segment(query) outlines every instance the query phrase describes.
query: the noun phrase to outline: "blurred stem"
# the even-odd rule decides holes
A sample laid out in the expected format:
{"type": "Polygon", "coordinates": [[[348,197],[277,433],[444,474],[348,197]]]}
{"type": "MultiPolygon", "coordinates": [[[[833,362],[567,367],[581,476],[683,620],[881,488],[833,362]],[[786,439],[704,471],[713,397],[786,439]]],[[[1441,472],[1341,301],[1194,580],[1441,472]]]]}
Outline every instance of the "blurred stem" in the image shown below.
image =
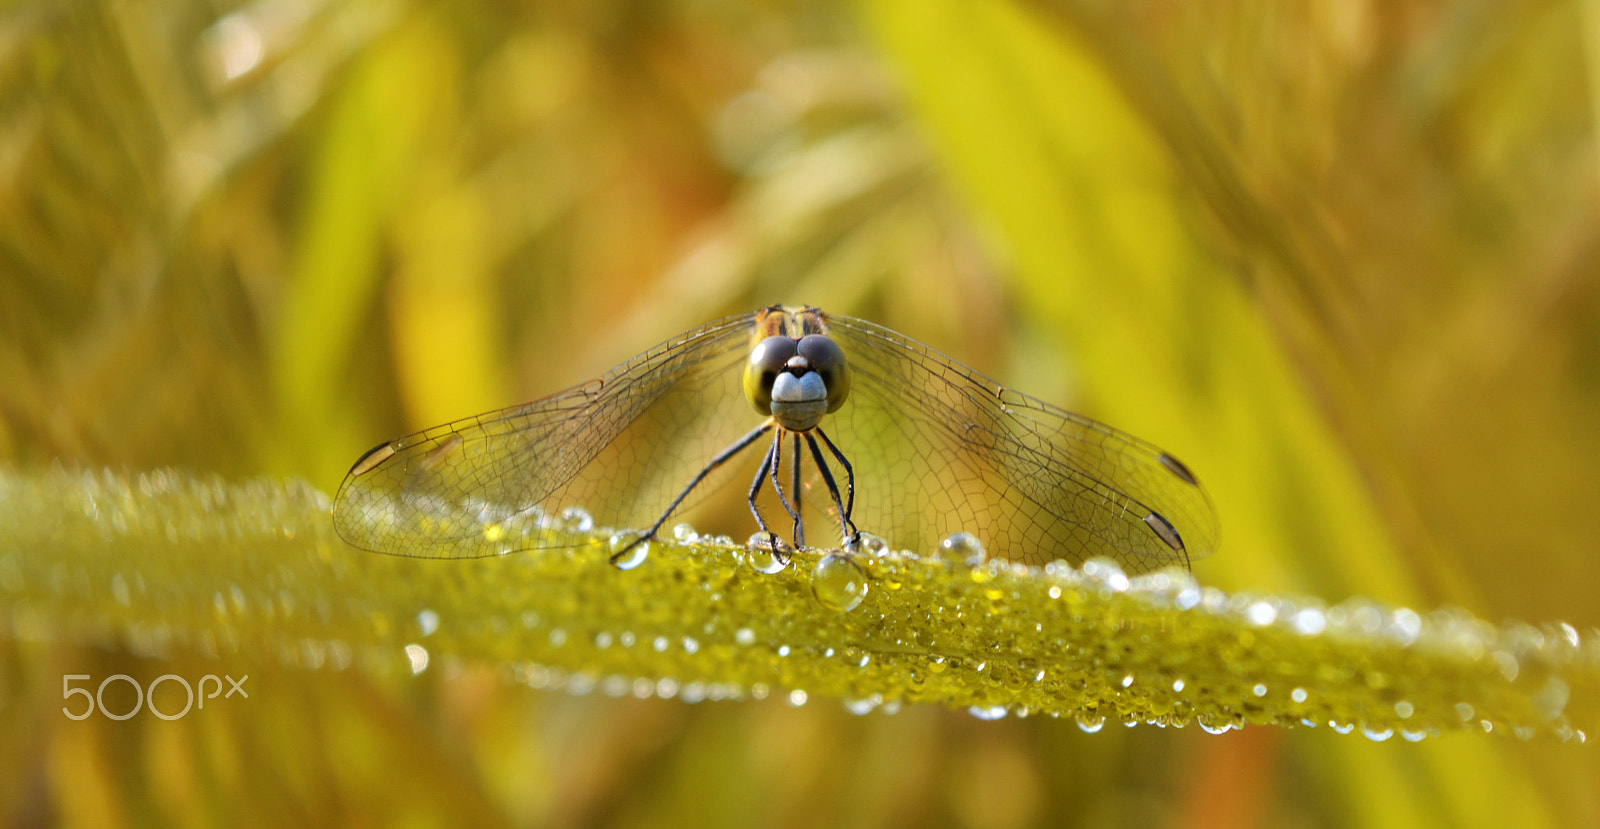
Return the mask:
{"type": "Polygon", "coordinates": [[[1160,573],[1129,580],[1108,563],[1038,569],[993,562],[970,569],[902,554],[839,563],[827,581],[817,575],[822,553],[801,553],[779,574],[759,574],[736,547],[655,541],[646,564],[627,573],[609,566],[601,534],[575,550],[525,553],[474,561],[425,561],[370,554],[344,546],[330,528],[327,497],[302,483],[261,480],[239,484],[170,473],[46,472],[0,471],[0,632],[21,639],[98,641],[155,657],[186,649],[220,657],[242,654],[312,668],[423,666],[435,658],[493,664],[534,687],[603,688],[623,693],[742,698],[797,691],[849,700],[856,709],[908,701],[970,707],[990,717],[1005,712],[1074,716],[1090,728],[1107,719],[1219,728],[1254,723],[1322,725],[1412,736],[1463,728],[1582,739],[1600,715],[1600,641],[1564,625],[1495,627],[1452,610],[1423,614],[1356,601],[1327,609],[1314,600],[1231,595],[1198,586],[1186,572],[1160,573]],[[838,574],[858,575],[865,568],[867,595],[855,609],[838,611],[838,574]]]}
{"type": "MultiPolygon", "coordinates": [[[[1582,43],[1588,71],[1588,85],[1592,122],[1600,125],[1600,0],[1581,0],[1582,43]]],[[[1595,154],[1600,157],[1600,146],[1595,146],[1595,154]]],[[[1591,141],[1595,140],[1594,134],[1591,130],[1591,141]]]]}

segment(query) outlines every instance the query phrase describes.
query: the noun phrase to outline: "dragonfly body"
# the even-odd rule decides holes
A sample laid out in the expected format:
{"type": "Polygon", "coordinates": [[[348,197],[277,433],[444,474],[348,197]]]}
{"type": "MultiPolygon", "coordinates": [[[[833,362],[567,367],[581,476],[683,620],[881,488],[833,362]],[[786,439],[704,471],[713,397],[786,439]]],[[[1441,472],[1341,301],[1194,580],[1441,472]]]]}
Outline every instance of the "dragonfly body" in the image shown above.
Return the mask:
{"type": "Polygon", "coordinates": [[[792,541],[802,547],[807,519],[839,528],[842,546],[854,547],[861,528],[906,548],[930,550],[951,532],[973,532],[992,555],[1037,564],[1107,555],[1132,572],[1188,563],[1214,548],[1217,527],[1208,500],[1187,467],[1157,448],[1102,424],[1015,392],[921,344],[873,323],[808,308],[771,307],[714,321],[648,351],[595,380],[540,400],[408,435],[375,448],[355,464],[335,499],[335,525],[347,542],[377,552],[433,558],[463,558],[578,544],[550,518],[566,507],[583,506],[601,524],[638,533],[634,544],[652,538],[672,515],[728,482],[735,462],[769,433],[773,438],[758,465],[747,496],[758,528],[769,529],[757,498],[768,489],[792,520],[792,541]]]}

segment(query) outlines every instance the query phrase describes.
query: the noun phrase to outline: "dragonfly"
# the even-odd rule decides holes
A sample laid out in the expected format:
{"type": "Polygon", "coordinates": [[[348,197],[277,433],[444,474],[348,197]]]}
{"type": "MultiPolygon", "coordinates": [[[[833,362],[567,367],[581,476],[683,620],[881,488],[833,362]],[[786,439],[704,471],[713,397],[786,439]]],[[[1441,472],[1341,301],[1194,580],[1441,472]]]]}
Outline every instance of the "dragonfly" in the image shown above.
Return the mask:
{"type": "Polygon", "coordinates": [[[932,550],[956,532],[975,535],[989,556],[1035,565],[1108,556],[1130,574],[1189,564],[1215,550],[1219,530],[1208,495],[1185,464],[1145,441],[1002,385],[946,355],[879,324],[814,308],[777,305],[712,321],[643,352],[600,377],[541,399],[419,431],[378,445],[355,462],[334,499],[336,532],[355,547],[387,554],[438,559],[480,558],[525,550],[573,548],[592,543],[580,532],[601,525],[624,532],[611,557],[617,565],[657,536],[669,520],[740,477],[748,481],[747,506],[775,554],[785,555],[774,527],[789,531],[788,547],[806,549],[805,529],[837,531],[842,549],[859,550],[864,531],[906,550],[932,550]]]}

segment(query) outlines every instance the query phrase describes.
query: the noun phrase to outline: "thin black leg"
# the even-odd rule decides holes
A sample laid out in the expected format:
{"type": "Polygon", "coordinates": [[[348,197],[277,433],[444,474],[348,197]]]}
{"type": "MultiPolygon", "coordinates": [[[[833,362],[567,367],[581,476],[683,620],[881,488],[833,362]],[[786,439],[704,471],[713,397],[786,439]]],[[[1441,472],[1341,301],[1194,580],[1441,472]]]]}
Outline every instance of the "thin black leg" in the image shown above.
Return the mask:
{"type": "MultiPolygon", "coordinates": [[[[853,511],[855,480],[852,466],[844,455],[819,427],[812,431],[820,437],[831,453],[841,464],[845,468],[847,479],[847,497],[844,509],[842,524],[847,527],[847,542],[859,535],[859,530],[853,522],[853,511]]],[[[834,495],[837,502],[837,490],[834,495]]]]}
{"type": "MultiPolygon", "coordinates": [[[[761,531],[766,533],[769,543],[769,549],[775,558],[787,564],[788,554],[780,550],[778,545],[779,539],[766,524],[757,504],[759,492],[769,474],[772,474],[775,482],[775,468],[781,452],[781,431],[769,446],[762,463],[754,476],[748,495],[748,503],[761,531]]],[[[779,494],[781,500],[782,494],[780,489],[779,494]]]]}
{"type": "Polygon", "coordinates": [[[796,432],[793,436],[794,444],[794,463],[792,473],[793,486],[791,491],[793,496],[795,512],[795,525],[794,530],[797,547],[804,547],[804,531],[803,522],[801,461],[802,457],[801,435],[796,432]]]}
{"type": "MultiPolygon", "coordinates": [[[[773,463],[775,442],[769,448],[763,457],[763,461],[753,479],[747,497],[748,504],[760,530],[768,534],[769,538],[774,537],[765,522],[756,502],[761,487],[773,463]]],[[[774,546],[774,554],[777,548],[774,546]]]]}
{"type": "Polygon", "coordinates": [[[669,505],[654,525],[609,558],[613,564],[629,554],[634,547],[648,539],[653,538],[661,527],[688,496],[710,473],[734,456],[749,446],[774,427],[774,423],[769,419],[714,457],[692,480],[669,505]]]}
{"type": "Polygon", "coordinates": [[[774,459],[770,472],[771,482],[780,502],[793,521],[796,529],[796,536],[793,540],[797,549],[803,546],[803,538],[799,537],[801,528],[799,514],[786,496],[780,483],[780,472],[782,453],[782,440],[785,433],[780,430],[774,440],[772,454],[774,459]]]}
{"type": "Polygon", "coordinates": [[[842,543],[847,546],[851,545],[853,524],[838,489],[836,482],[824,457],[814,438],[808,434],[806,438],[814,459],[818,466],[826,486],[838,511],[839,520],[842,534],[842,543]]]}

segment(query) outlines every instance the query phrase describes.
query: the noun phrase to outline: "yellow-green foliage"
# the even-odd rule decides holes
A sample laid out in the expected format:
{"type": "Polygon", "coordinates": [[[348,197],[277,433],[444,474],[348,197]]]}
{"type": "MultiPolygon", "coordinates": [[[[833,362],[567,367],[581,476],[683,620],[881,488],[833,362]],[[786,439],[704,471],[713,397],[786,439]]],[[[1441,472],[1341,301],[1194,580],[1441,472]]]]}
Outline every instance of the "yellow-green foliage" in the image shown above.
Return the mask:
{"type": "Polygon", "coordinates": [[[996,562],[971,566],[900,550],[846,557],[804,551],[775,573],[770,554],[688,536],[653,543],[647,563],[627,572],[608,564],[607,533],[590,534],[586,547],[462,561],[419,560],[370,554],[347,546],[331,532],[327,497],[303,484],[260,481],[237,485],[165,471],[134,475],[56,472],[0,479],[0,617],[18,637],[120,642],[139,654],[166,655],[176,648],[225,658],[241,653],[306,668],[409,664],[418,672],[438,659],[488,664],[529,685],[691,698],[837,697],[859,711],[917,701],[969,707],[979,716],[1069,715],[1091,731],[1109,722],[1201,725],[1211,731],[1262,723],[1362,731],[1375,739],[1466,729],[1584,740],[1600,723],[1600,637],[1564,625],[1494,627],[1459,611],[1419,612],[1355,600],[1331,607],[1314,600],[1223,593],[1174,570],[1129,579],[1107,560],[1041,569],[996,562]]]}
{"type": "MultiPolygon", "coordinates": [[[[1591,515],[1600,499],[1600,307],[1595,124],[1597,0],[1504,0],[1492,3],[1125,3],[1102,0],[881,0],[439,3],[380,0],[19,0],[0,16],[0,458],[9,464],[0,512],[0,823],[291,825],[1149,825],[1574,826],[1600,815],[1600,752],[1558,739],[1561,683],[1568,728],[1594,732],[1592,644],[1600,570],[1591,515]],[[801,566],[740,583],[714,603],[669,574],[723,572],[725,554],[659,544],[642,569],[617,574],[595,556],[455,562],[393,560],[336,546],[313,488],[329,492],[365,447],[407,432],[581,383],[691,325],[775,302],[808,303],[889,325],[1023,391],[1139,435],[1183,458],[1214,498],[1222,542],[1193,572],[1228,599],[1226,612],[1148,606],[1142,593],[1084,594],[1081,628],[1044,580],[877,561],[859,609],[823,612],[801,566]],[[1317,728],[1254,728],[1213,738],[1191,727],[1081,730],[1043,715],[978,723],[961,707],[997,704],[1108,718],[1206,700],[1264,721],[1299,686],[1317,717],[1386,728],[1483,730],[1460,716],[1552,735],[1528,741],[1461,733],[1379,744],[1317,728]],[[154,677],[248,670],[252,699],[187,719],[72,720],[61,715],[62,675],[154,677]],[[1067,635],[1086,650],[1037,656],[1044,680],[1008,686],[988,645],[1034,650],[1067,635]],[[748,645],[677,624],[756,609],[748,645]],[[823,630],[875,650],[866,670],[812,652],[823,630]],[[184,476],[45,473],[56,462],[73,469],[186,470],[267,484],[218,484],[184,476]],[[995,617],[913,615],[956,589],[995,617]],[[1080,690],[1049,690],[1115,647],[1117,665],[1080,690]],[[849,717],[834,697],[872,703],[927,698],[888,716],[849,717]],[[890,667],[928,666],[922,686],[858,684],[890,667]],[[1310,616],[1268,596],[1322,596],[1323,633],[1310,616]],[[92,519],[80,510],[91,486],[123,505],[92,519]],[[528,691],[495,672],[535,684],[596,687],[590,696],[528,691]],[[1576,653],[1564,628],[1523,628],[1505,620],[1570,621],[1583,629],[1576,653]],[[924,652],[884,647],[939,622],[924,652]],[[767,702],[683,705],[729,694],[728,681],[767,702]],[[1163,670],[1185,690],[1157,696],[1163,670]]],[[[692,520],[742,538],[754,529],[735,492],[692,520]]]]}

